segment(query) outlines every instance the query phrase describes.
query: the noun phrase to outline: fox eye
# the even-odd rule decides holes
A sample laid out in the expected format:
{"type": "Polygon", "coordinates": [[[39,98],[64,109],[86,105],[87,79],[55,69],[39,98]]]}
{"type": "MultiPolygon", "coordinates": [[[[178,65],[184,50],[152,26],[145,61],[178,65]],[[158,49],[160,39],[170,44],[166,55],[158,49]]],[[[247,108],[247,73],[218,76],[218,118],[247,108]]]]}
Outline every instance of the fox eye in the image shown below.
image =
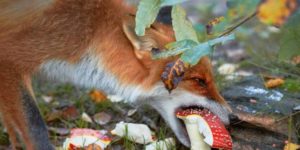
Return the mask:
{"type": "Polygon", "coordinates": [[[198,78],[194,78],[194,79],[198,84],[200,86],[205,88],[206,87],[207,87],[206,81],[203,79],[198,78]]]}
{"type": "Polygon", "coordinates": [[[160,53],[160,49],[158,48],[152,48],[151,51],[153,55],[160,53]]]}

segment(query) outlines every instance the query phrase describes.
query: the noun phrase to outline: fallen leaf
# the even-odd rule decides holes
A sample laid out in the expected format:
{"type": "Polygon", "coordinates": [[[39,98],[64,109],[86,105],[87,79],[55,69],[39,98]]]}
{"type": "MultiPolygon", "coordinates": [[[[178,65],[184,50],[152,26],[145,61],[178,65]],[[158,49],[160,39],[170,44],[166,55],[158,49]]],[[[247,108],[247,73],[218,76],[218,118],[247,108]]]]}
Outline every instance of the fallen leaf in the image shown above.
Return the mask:
{"type": "Polygon", "coordinates": [[[81,116],[81,119],[87,122],[92,123],[93,123],[93,122],[91,118],[87,113],[83,112],[81,116]]]}
{"type": "Polygon", "coordinates": [[[102,92],[97,90],[92,90],[89,94],[91,99],[96,103],[100,103],[107,100],[107,99],[106,95],[102,92]]]}
{"type": "Polygon", "coordinates": [[[207,25],[206,26],[206,30],[208,35],[211,35],[213,31],[213,27],[218,24],[222,22],[222,21],[226,18],[222,16],[220,17],[214,18],[213,20],[209,21],[207,25]]]}
{"type": "Polygon", "coordinates": [[[116,95],[108,95],[107,98],[112,102],[122,102],[120,101],[124,100],[124,98],[120,96],[116,95]]]}
{"type": "Polygon", "coordinates": [[[300,145],[292,143],[287,143],[284,148],[284,150],[296,150],[300,149],[300,145]]]}
{"type": "Polygon", "coordinates": [[[259,6],[258,11],[258,18],[259,18],[261,22],[277,26],[281,26],[287,19],[297,7],[297,1],[295,0],[267,0],[259,6]]]}
{"type": "Polygon", "coordinates": [[[292,59],[292,63],[296,65],[300,64],[300,55],[296,56],[295,55],[292,59]]]}
{"type": "Polygon", "coordinates": [[[250,99],[250,103],[255,104],[257,104],[257,100],[253,99],[250,99]]]}
{"type": "Polygon", "coordinates": [[[43,94],[42,99],[47,103],[49,103],[53,101],[53,97],[44,95],[43,94]]]}
{"type": "Polygon", "coordinates": [[[70,130],[66,128],[59,128],[53,127],[49,127],[48,130],[54,132],[55,134],[62,135],[68,135],[70,132],[70,130]]]}
{"type": "Polygon", "coordinates": [[[181,59],[179,59],[174,62],[172,62],[168,63],[163,72],[161,76],[161,80],[162,80],[167,90],[170,92],[177,87],[180,82],[183,78],[185,72],[188,67],[181,59]]]}
{"type": "Polygon", "coordinates": [[[233,64],[232,64],[227,63],[222,65],[217,69],[219,73],[219,74],[224,75],[229,75],[234,73],[238,67],[237,65],[233,64]]]}
{"type": "Polygon", "coordinates": [[[271,79],[265,82],[265,87],[268,88],[273,88],[283,85],[285,81],[284,80],[280,78],[275,78],[277,79],[271,79]]]}
{"type": "Polygon", "coordinates": [[[137,109],[131,109],[127,112],[127,116],[129,116],[129,117],[134,115],[137,111],[137,109]]]}
{"type": "Polygon", "coordinates": [[[49,122],[55,121],[59,119],[71,120],[75,120],[76,119],[80,116],[79,115],[77,108],[74,106],[69,106],[67,107],[66,107],[61,110],[56,111],[49,113],[46,117],[46,121],[49,122]]]}
{"type": "Polygon", "coordinates": [[[94,121],[100,125],[104,125],[108,123],[109,121],[110,123],[111,117],[112,116],[104,112],[101,112],[96,114],[93,116],[94,121]]]}
{"type": "Polygon", "coordinates": [[[70,137],[66,139],[63,145],[63,149],[66,150],[102,150],[106,148],[111,142],[111,138],[109,137],[105,134],[101,133],[101,131],[84,128],[75,128],[77,129],[72,129],[71,132],[70,137]]]}
{"type": "Polygon", "coordinates": [[[93,144],[91,144],[84,149],[89,150],[102,150],[102,149],[99,145],[93,144]]]}
{"type": "Polygon", "coordinates": [[[73,120],[77,119],[79,117],[79,113],[76,107],[74,106],[70,106],[65,108],[62,110],[62,116],[64,119],[73,120]]]}
{"type": "Polygon", "coordinates": [[[243,121],[259,126],[265,127],[273,125],[276,121],[274,118],[267,116],[259,116],[251,114],[250,114],[243,112],[236,112],[233,114],[237,116],[239,120],[243,121]]]}
{"type": "Polygon", "coordinates": [[[73,144],[70,144],[68,150],[103,150],[99,145],[95,144],[91,144],[85,147],[79,147],[73,144]]]}
{"type": "Polygon", "coordinates": [[[156,141],[150,144],[145,147],[145,150],[169,150],[175,147],[176,144],[175,139],[171,138],[167,138],[167,139],[156,141]]]}

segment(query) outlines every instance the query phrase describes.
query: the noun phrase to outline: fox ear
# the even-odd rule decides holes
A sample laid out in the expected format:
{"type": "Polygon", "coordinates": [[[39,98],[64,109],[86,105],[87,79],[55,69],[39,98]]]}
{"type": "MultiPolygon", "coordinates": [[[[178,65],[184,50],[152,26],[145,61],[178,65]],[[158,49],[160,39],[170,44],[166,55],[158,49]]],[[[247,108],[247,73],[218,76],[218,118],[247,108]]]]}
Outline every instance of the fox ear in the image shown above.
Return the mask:
{"type": "Polygon", "coordinates": [[[138,59],[144,59],[150,57],[150,53],[155,42],[152,39],[145,36],[139,36],[136,34],[134,29],[135,29],[134,21],[130,21],[132,22],[123,22],[123,30],[126,36],[131,43],[134,48],[134,50],[135,54],[138,59]]]}
{"type": "Polygon", "coordinates": [[[133,46],[135,50],[141,50],[142,41],[140,37],[136,35],[134,28],[135,28],[134,23],[130,22],[123,22],[123,30],[126,36],[129,40],[133,46]]]}

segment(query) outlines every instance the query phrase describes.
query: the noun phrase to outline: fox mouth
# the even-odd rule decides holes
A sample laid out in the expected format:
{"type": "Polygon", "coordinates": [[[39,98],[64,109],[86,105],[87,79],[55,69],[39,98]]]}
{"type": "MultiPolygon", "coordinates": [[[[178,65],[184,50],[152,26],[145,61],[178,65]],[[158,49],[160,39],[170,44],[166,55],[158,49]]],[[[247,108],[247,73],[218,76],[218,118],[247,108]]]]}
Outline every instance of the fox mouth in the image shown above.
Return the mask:
{"type": "Polygon", "coordinates": [[[220,119],[225,125],[229,123],[229,113],[230,113],[227,108],[226,108],[220,104],[212,100],[210,100],[204,97],[197,96],[193,94],[189,93],[179,93],[179,96],[178,94],[165,97],[161,97],[150,100],[149,103],[153,108],[157,110],[164,119],[165,121],[173,131],[179,141],[184,145],[188,147],[190,147],[190,142],[185,125],[184,124],[180,119],[176,117],[176,112],[186,109],[191,108],[203,109],[207,109],[219,117],[220,119]]]}
{"type": "Polygon", "coordinates": [[[175,110],[175,114],[174,112],[175,116],[177,112],[182,111],[188,109],[198,109],[202,110],[205,108],[202,106],[198,105],[194,104],[196,105],[185,105],[181,106],[176,109],[175,110]]]}
{"type": "MultiPolygon", "coordinates": [[[[176,109],[175,110],[174,114],[173,114],[176,119],[179,123],[179,128],[177,129],[182,131],[180,132],[185,134],[181,134],[183,135],[181,136],[176,135],[178,139],[182,144],[188,147],[190,147],[190,141],[186,127],[183,121],[183,120],[180,119],[176,117],[176,114],[181,111],[188,109],[195,109],[202,110],[206,108],[202,107],[204,106],[198,105],[192,104],[194,105],[185,105],[181,106],[176,109]]],[[[175,133],[176,134],[176,131],[174,131],[175,133]]]]}
{"type": "Polygon", "coordinates": [[[184,133],[183,137],[185,138],[184,141],[188,141],[189,142],[188,145],[186,143],[185,145],[181,140],[180,142],[186,146],[190,147],[188,146],[190,146],[190,142],[187,131],[186,127],[183,121],[183,120],[180,119],[176,117],[176,115],[177,113],[187,109],[198,109],[202,110],[205,109],[205,108],[199,105],[187,105],[179,107],[175,110],[174,115],[180,123],[180,129],[178,130],[183,130],[182,132],[184,133]]]}

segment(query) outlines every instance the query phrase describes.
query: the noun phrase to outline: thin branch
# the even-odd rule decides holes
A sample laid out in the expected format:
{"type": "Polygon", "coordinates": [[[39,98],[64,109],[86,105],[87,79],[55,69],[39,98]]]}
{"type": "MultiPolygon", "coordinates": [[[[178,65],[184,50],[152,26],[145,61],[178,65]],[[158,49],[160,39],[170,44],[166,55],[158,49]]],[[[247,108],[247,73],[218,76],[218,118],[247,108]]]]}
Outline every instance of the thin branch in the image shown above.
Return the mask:
{"type": "Polygon", "coordinates": [[[257,15],[257,12],[254,12],[254,13],[240,21],[240,22],[232,27],[231,27],[227,30],[219,35],[219,37],[225,36],[226,35],[230,33],[237,28],[253,18],[257,15]]]}

